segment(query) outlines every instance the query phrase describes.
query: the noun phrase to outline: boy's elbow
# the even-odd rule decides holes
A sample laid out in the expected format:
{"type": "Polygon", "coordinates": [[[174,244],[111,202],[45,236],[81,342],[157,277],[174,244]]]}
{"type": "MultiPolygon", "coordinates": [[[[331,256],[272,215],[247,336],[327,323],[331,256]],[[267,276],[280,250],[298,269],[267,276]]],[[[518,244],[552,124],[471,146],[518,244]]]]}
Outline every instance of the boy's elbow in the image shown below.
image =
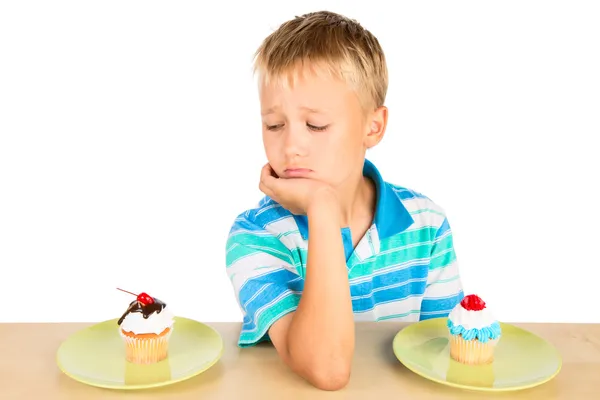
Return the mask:
{"type": "Polygon", "coordinates": [[[309,375],[309,380],[313,386],[321,390],[330,391],[336,391],[345,387],[349,382],[351,373],[350,369],[350,365],[343,365],[330,365],[312,369],[309,375]]]}
{"type": "Polygon", "coordinates": [[[318,389],[326,391],[336,391],[345,387],[350,382],[354,346],[349,347],[338,347],[326,350],[324,347],[312,348],[312,351],[307,352],[305,348],[300,351],[293,351],[287,353],[286,361],[291,368],[309,383],[318,389]]]}

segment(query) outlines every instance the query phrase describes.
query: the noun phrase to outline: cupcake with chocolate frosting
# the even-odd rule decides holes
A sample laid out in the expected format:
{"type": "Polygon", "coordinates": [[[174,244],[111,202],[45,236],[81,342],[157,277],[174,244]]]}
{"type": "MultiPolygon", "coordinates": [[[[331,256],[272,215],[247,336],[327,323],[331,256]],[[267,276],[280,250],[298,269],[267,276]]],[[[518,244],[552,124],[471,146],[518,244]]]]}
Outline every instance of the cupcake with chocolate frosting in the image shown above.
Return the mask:
{"type": "Polygon", "coordinates": [[[168,308],[166,303],[145,293],[138,294],[136,300],[132,301],[127,309],[118,321],[120,335],[124,340],[126,352],[126,361],[138,364],[151,364],[166,359],[168,355],[168,343],[174,326],[174,316],[168,308]]]}

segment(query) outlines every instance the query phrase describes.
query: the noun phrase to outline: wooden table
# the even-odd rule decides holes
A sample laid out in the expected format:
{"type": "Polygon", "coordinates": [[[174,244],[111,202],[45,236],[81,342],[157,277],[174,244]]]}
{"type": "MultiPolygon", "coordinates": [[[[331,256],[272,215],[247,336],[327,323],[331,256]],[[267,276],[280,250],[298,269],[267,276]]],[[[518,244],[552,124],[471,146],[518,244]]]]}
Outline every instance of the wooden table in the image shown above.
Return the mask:
{"type": "Polygon", "coordinates": [[[337,392],[326,392],[315,389],[289,371],[278,358],[273,347],[266,343],[246,350],[236,347],[236,340],[240,327],[240,323],[207,323],[220,332],[225,342],[224,354],[219,362],[208,371],[186,381],[161,388],[137,391],[117,391],[87,386],[71,379],[60,372],[55,363],[56,351],[62,341],[71,334],[91,324],[75,323],[53,324],[0,324],[0,399],[14,400],[27,399],[83,399],[87,400],[112,399],[306,399],[310,396],[316,399],[417,399],[557,399],[600,399],[600,324],[515,324],[541,336],[556,346],[563,357],[563,366],[560,374],[550,382],[538,387],[518,392],[496,393],[472,392],[436,384],[410,372],[396,359],[391,349],[392,338],[404,325],[390,322],[357,323],[357,344],[351,381],[347,387],[337,392]]]}

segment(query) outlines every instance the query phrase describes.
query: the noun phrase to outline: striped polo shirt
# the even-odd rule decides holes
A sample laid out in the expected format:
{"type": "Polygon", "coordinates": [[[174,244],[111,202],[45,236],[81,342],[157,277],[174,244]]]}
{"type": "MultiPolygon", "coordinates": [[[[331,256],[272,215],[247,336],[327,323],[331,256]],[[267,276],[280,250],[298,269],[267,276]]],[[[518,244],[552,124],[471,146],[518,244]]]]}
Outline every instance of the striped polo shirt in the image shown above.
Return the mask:
{"type": "MultiPolygon", "coordinates": [[[[369,160],[365,160],[363,174],[375,183],[377,196],[375,213],[372,225],[353,249],[350,228],[342,228],[340,232],[343,240],[354,316],[355,321],[378,321],[389,320],[409,322],[447,316],[453,307],[461,301],[463,294],[450,226],[443,210],[430,199],[414,191],[385,182],[378,170],[369,160]]],[[[309,234],[307,217],[293,214],[270,198],[265,196],[257,206],[239,215],[235,220],[228,237],[226,248],[226,269],[243,315],[242,327],[238,343],[239,347],[247,347],[269,339],[268,330],[275,321],[296,309],[303,291],[306,269],[309,234]]]]}

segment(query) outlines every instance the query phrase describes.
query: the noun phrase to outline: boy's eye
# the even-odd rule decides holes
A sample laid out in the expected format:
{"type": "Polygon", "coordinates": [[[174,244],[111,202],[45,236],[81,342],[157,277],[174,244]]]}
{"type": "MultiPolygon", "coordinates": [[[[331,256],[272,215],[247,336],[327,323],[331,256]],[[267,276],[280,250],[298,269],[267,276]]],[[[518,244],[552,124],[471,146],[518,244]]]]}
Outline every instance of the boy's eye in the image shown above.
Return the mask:
{"type": "MultiPolygon", "coordinates": [[[[310,130],[319,132],[321,131],[325,131],[328,127],[328,125],[322,126],[317,126],[310,124],[307,123],[307,126],[310,130]]],[[[275,125],[266,125],[266,129],[270,131],[275,131],[280,129],[285,125],[283,124],[279,124],[275,125]]]]}
{"type": "Polygon", "coordinates": [[[279,125],[266,125],[266,129],[270,131],[274,131],[279,129],[284,126],[281,124],[277,124],[279,125]]]}
{"type": "Polygon", "coordinates": [[[322,126],[316,126],[309,124],[307,124],[307,126],[310,130],[317,131],[323,131],[327,129],[328,125],[322,126]]]}

